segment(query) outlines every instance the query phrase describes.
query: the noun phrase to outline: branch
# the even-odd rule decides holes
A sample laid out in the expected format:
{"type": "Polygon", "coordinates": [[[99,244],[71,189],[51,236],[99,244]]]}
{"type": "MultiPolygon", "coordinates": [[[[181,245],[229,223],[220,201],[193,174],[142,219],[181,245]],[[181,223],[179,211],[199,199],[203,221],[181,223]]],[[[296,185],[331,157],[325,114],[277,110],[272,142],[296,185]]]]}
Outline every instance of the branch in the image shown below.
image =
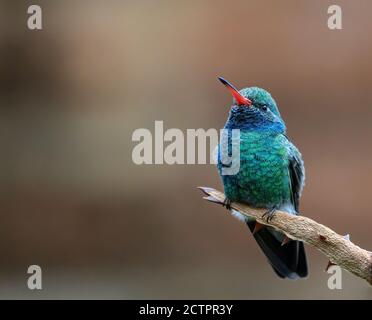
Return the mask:
{"type": "MultiPolygon", "coordinates": [[[[262,216],[268,209],[258,209],[242,203],[233,202],[230,207],[246,216],[255,218],[258,223],[273,227],[283,233],[289,238],[294,240],[298,240],[313,246],[329,258],[330,262],[339,266],[353,274],[365,280],[372,286],[372,253],[359,247],[351,242],[348,237],[344,237],[338,234],[329,228],[306,217],[293,215],[282,211],[277,210],[272,218],[269,222],[262,216]]],[[[223,193],[212,188],[199,187],[208,196],[203,198],[213,203],[224,204],[225,196],[223,193]]]]}

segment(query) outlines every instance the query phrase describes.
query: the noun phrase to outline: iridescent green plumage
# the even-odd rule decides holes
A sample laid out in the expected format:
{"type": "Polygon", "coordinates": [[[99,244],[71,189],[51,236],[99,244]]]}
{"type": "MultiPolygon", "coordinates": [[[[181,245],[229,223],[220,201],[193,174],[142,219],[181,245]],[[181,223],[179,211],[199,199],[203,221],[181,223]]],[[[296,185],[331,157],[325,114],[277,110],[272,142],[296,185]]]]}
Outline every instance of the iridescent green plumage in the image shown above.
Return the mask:
{"type": "Polygon", "coordinates": [[[226,196],[233,201],[244,201],[254,206],[267,208],[291,201],[291,195],[289,177],[289,154],[290,147],[285,136],[276,134],[241,131],[240,136],[240,169],[236,176],[222,176],[224,184],[226,196]]]}

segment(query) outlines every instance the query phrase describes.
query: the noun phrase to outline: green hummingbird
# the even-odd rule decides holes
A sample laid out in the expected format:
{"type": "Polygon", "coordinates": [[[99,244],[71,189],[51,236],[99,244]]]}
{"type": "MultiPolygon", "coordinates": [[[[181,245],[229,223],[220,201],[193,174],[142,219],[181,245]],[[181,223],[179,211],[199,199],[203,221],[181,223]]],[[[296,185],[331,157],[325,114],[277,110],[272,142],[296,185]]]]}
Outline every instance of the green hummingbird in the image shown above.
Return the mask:
{"type": "MultiPolygon", "coordinates": [[[[256,87],[245,88],[239,91],[231,84],[223,78],[218,79],[228,88],[234,98],[227,121],[224,127],[228,133],[227,138],[220,141],[217,156],[217,167],[223,183],[226,199],[226,205],[230,210],[229,203],[233,201],[246,203],[254,207],[267,209],[267,219],[272,218],[276,210],[282,210],[295,215],[299,215],[299,201],[304,184],[305,172],[302,157],[299,151],[286,135],[286,126],[279,112],[276,102],[266,90],[256,87]],[[224,169],[230,165],[221,160],[221,150],[225,147],[231,157],[231,148],[235,138],[240,140],[236,142],[240,148],[240,167],[236,174],[224,174],[224,169]],[[236,138],[231,133],[233,129],[239,129],[240,137],[236,138]]],[[[253,218],[249,218],[231,209],[233,215],[245,222],[248,226],[258,244],[276,273],[281,278],[297,279],[306,277],[308,273],[304,244],[300,241],[290,240],[283,234],[271,227],[264,226],[258,223],[253,218]]]]}

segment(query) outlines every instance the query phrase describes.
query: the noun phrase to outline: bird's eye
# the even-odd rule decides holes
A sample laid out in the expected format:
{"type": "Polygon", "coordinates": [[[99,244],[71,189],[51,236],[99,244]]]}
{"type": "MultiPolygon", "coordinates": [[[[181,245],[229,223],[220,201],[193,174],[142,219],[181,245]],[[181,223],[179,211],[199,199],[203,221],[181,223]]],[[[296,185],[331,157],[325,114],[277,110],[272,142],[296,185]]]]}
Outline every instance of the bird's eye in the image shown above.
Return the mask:
{"type": "Polygon", "coordinates": [[[263,111],[267,111],[268,109],[266,105],[263,105],[262,108],[263,111]]]}

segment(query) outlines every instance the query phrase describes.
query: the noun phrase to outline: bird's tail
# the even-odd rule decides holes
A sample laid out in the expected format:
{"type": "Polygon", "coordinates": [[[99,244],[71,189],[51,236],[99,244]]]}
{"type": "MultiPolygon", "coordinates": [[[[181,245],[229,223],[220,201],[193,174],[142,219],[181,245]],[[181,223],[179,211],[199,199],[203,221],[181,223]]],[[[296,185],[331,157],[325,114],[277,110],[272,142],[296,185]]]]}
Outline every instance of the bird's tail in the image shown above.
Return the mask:
{"type": "MultiPolygon", "coordinates": [[[[307,277],[308,273],[307,261],[304,246],[302,242],[293,240],[284,245],[274,236],[273,232],[270,228],[266,227],[254,233],[254,237],[261,249],[267,257],[269,262],[278,276],[282,278],[297,279],[307,277]]],[[[253,232],[256,221],[249,221],[247,224],[250,230],[253,232]]]]}

